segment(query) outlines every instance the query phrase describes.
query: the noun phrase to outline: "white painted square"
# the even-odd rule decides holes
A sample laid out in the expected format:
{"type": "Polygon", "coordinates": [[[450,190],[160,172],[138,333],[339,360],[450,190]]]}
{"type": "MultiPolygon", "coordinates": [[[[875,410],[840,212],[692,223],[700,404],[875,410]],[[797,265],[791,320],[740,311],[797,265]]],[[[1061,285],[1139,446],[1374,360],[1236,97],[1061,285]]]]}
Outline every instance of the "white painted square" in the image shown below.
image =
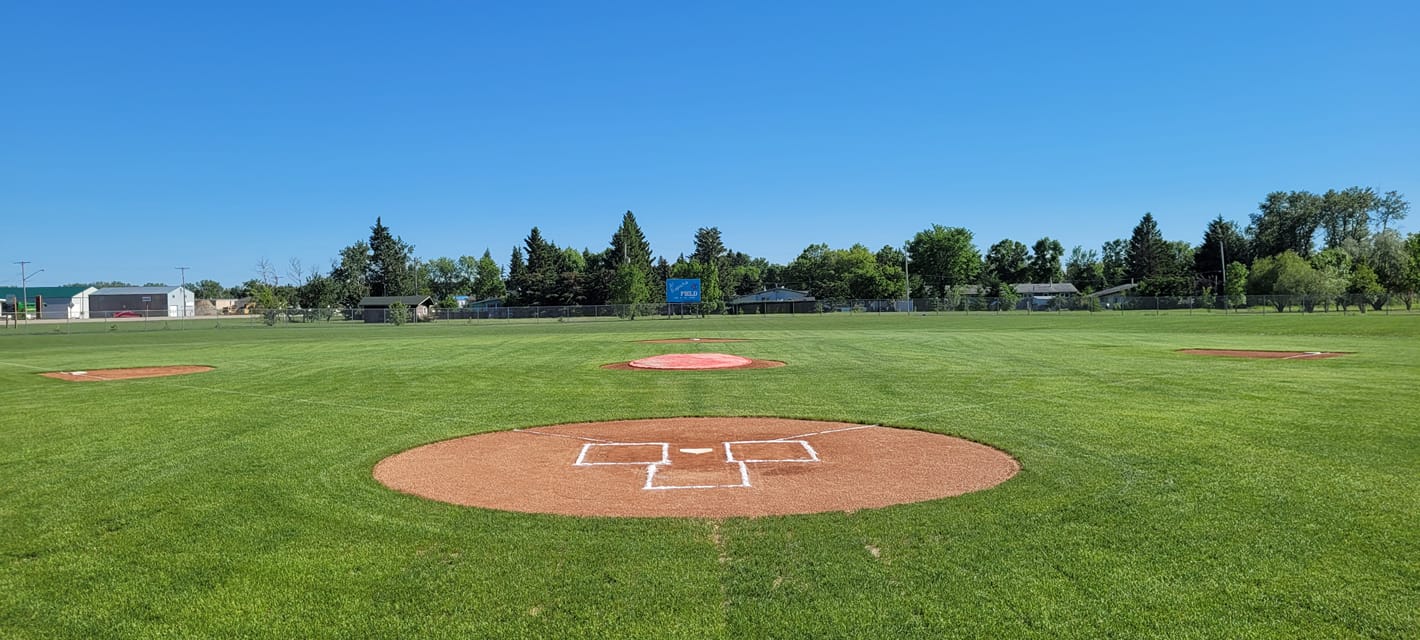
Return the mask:
{"type": "Polygon", "coordinates": [[[757,463],[796,463],[819,462],[820,460],[816,452],[806,440],[758,440],[756,441],[733,441],[724,443],[726,460],[732,462],[757,463]]]}
{"type": "Polygon", "coordinates": [[[653,443],[587,443],[583,445],[573,466],[628,465],[644,466],[648,465],[669,464],[669,443],[657,442],[653,443]]]}
{"type": "Polygon", "coordinates": [[[643,488],[649,490],[747,488],[751,486],[747,467],[743,462],[722,464],[714,467],[698,467],[694,469],[677,468],[673,465],[648,465],[646,482],[643,488]]]}

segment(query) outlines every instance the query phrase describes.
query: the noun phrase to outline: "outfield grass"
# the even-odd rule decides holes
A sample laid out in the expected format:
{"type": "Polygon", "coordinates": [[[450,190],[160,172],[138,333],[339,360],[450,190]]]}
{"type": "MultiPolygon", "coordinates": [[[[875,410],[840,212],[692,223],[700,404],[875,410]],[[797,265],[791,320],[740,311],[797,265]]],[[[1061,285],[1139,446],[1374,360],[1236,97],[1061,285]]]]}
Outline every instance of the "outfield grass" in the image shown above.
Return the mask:
{"type": "Polygon", "coordinates": [[[1405,638],[1420,634],[1420,317],[1402,316],[1034,314],[844,316],[499,325],[313,326],[0,337],[0,638],[656,637],[660,638],[937,637],[1405,638]],[[1024,464],[1019,476],[992,490],[944,500],[860,512],[752,519],[580,519],[460,508],[393,493],[369,477],[375,461],[411,446],[470,433],[573,421],[691,415],[763,415],[889,424],[963,436],[1008,450],[1024,464]],[[788,361],[778,370],[661,373],[600,370],[599,364],[691,349],[788,361]],[[209,363],[215,372],[175,378],[77,384],[41,378],[34,371],[209,363]],[[1247,360],[1183,356],[1172,350],[1193,347],[1356,352],[1331,360],[1247,360]],[[696,335],[753,338],[754,342],[704,345],[638,344],[632,340],[696,335]]]}

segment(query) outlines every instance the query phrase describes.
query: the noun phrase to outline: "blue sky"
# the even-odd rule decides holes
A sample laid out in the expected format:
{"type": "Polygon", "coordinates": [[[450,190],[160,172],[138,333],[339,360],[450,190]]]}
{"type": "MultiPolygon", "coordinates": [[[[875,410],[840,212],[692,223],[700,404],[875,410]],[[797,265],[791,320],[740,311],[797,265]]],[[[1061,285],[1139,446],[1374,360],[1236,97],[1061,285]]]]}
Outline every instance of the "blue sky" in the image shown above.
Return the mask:
{"type": "Polygon", "coordinates": [[[232,284],[252,278],[258,259],[326,266],[340,248],[364,237],[378,215],[423,258],[492,252],[501,263],[534,224],[561,246],[604,248],[625,210],[634,210],[658,255],[688,254],[696,227],[719,226],[729,247],[785,263],[810,243],[898,245],[932,223],[970,228],[982,250],[1006,236],[1029,244],[1044,235],[1093,248],[1127,234],[1145,211],[1154,212],[1167,239],[1196,242],[1216,214],[1244,222],[1267,191],[1364,185],[1420,197],[1420,43],[1412,31],[1420,12],[1414,2],[1366,3],[701,3],[249,2],[9,2],[0,6],[0,281],[18,284],[17,260],[33,260],[34,285],[87,280],[177,281],[176,265],[191,266],[188,277],[232,284]]]}

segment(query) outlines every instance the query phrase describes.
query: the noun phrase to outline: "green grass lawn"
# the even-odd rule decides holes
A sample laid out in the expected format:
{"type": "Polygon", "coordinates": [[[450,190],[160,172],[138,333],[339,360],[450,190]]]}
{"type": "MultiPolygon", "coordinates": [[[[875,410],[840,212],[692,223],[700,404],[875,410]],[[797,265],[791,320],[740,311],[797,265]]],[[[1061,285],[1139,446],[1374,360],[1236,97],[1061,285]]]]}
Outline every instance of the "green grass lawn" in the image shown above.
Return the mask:
{"type": "Polygon", "coordinates": [[[727,638],[926,637],[1406,638],[1420,636],[1420,320],[1414,316],[1010,314],[845,316],[526,324],[256,327],[0,337],[0,638],[243,638],[586,637],[727,638]],[[761,415],[877,423],[952,434],[992,444],[1019,458],[1023,471],[999,488],[955,498],[853,513],[729,520],[569,518],[461,508],[394,493],[370,478],[379,459],[416,445],[460,435],[569,421],[699,415],[761,415]],[[679,351],[716,351],[789,362],[780,369],[661,373],[600,370],[599,364],[679,351]],[[36,371],[208,363],[214,372],[163,379],[78,384],[40,378],[36,371]],[[1248,360],[1184,356],[1173,350],[1194,347],[1356,352],[1332,360],[1248,360]],[[632,340],[682,336],[743,337],[753,342],[697,345],[639,344],[632,340]]]}

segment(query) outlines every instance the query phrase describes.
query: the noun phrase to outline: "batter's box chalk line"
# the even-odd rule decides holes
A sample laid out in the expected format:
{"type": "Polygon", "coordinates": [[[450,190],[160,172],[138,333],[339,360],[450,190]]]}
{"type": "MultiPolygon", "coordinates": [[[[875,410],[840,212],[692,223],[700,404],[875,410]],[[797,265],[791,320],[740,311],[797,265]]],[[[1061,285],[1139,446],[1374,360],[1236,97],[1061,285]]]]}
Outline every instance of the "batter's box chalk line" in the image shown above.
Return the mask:
{"type": "Polygon", "coordinates": [[[659,442],[625,443],[609,442],[605,443],[584,443],[573,466],[637,465],[666,465],[671,463],[669,456],[669,443],[659,442]],[[659,459],[653,460],[605,461],[588,461],[586,456],[596,448],[608,448],[611,447],[654,447],[659,449],[660,454],[659,459]]]}
{"type": "MultiPolygon", "coordinates": [[[[583,444],[573,466],[644,466],[646,479],[642,489],[648,490],[752,488],[749,472],[749,464],[817,463],[822,461],[816,450],[805,440],[776,439],[768,440],[722,441],[726,464],[733,467],[726,470],[727,475],[738,478],[738,482],[686,484],[659,484],[657,478],[665,467],[675,468],[670,456],[670,442],[588,442],[583,444]],[[650,455],[640,458],[633,455],[624,460],[608,459],[616,450],[611,447],[639,447],[659,452],[659,460],[650,455]],[[787,457],[765,457],[767,453],[776,452],[783,456],[783,449],[798,446],[798,451],[789,451],[787,457]]],[[[696,454],[703,453],[700,449],[678,449],[683,452],[696,454]]]]}
{"type": "Polygon", "coordinates": [[[734,441],[724,442],[726,462],[771,463],[786,463],[821,462],[816,451],[806,440],[752,440],[748,441],[734,441]],[[796,444],[800,445],[806,457],[780,458],[745,458],[737,460],[734,453],[734,445],[741,445],[741,450],[763,449],[767,447],[753,447],[753,445],[783,445],[785,444],[796,444]]]}
{"type": "Polygon", "coordinates": [[[646,480],[643,490],[709,489],[736,488],[747,488],[752,486],[750,481],[747,465],[743,462],[734,463],[737,467],[739,482],[731,484],[704,484],[686,485],[656,484],[655,479],[662,466],[672,466],[654,464],[646,466],[646,480]]]}

